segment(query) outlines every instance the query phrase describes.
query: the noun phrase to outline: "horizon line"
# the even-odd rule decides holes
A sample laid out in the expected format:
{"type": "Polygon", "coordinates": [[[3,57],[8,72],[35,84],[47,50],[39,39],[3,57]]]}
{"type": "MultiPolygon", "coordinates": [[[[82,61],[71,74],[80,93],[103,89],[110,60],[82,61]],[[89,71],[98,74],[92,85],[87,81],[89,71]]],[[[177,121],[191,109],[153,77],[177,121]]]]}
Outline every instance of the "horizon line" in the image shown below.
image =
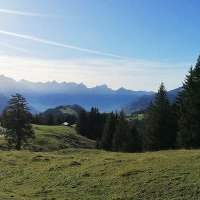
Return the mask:
{"type": "Polygon", "coordinates": [[[68,82],[66,81],[59,81],[55,80],[43,81],[36,81],[24,79],[23,78],[19,79],[14,78],[9,76],[3,75],[5,74],[0,74],[0,78],[4,78],[11,79],[14,81],[19,82],[17,83],[24,81],[35,84],[39,84],[42,83],[40,84],[54,83],[54,82],[58,84],[69,84],[71,83],[79,85],[83,85],[88,89],[92,89],[92,88],[104,86],[111,90],[116,91],[122,89],[128,90],[134,92],[154,92],[155,94],[155,91],[151,90],[135,90],[126,88],[122,86],[115,89],[109,86],[105,83],[95,85],[90,87],[86,84],[83,82],[78,82],[80,83],[73,81],[68,82]]]}

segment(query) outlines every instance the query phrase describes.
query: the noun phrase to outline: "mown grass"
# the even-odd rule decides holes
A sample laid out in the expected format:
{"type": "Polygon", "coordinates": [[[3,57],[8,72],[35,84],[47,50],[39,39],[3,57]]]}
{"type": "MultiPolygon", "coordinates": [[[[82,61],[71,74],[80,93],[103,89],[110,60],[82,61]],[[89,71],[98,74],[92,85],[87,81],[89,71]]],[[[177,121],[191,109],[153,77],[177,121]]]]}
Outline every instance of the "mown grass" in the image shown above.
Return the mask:
{"type": "MultiPolygon", "coordinates": [[[[75,129],[74,127],[58,126],[35,125],[34,126],[33,124],[33,128],[35,133],[35,139],[32,140],[29,145],[28,144],[25,148],[30,150],[37,151],[52,151],[69,148],[95,148],[96,144],[95,145],[95,141],[90,140],[76,133],[75,129]]],[[[6,149],[7,147],[6,142],[4,139],[4,137],[0,137],[0,145],[1,149],[6,149]]]]}
{"type": "Polygon", "coordinates": [[[0,152],[0,199],[7,200],[13,199],[18,200],[24,199],[29,200],[90,200],[151,200],[193,200],[200,199],[200,150],[188,151],[184,150],[134,154],[126,153],[114,153],[97,150],[71,149],[45,153],[24,151],[20,152],[13,151],[9,152],[3,151],[0,152]]]}

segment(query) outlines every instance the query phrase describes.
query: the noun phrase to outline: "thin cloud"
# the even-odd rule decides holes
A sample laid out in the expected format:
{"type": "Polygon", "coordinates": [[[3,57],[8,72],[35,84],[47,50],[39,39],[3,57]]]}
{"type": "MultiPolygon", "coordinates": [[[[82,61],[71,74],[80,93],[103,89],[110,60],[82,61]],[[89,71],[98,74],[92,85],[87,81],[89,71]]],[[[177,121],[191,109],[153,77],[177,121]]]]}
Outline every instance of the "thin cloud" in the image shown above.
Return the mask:
{"type": "Polygon", "coordinates": [[[0,13],[12,15],[28,16],[33,17],[50,17],[47,15],[38,13],[28,12],[21,11],[17,10],[1,9],[0,8],[0,13]]]}
{"type": "Polygon", "coordinates": [[[25,53],[29,53],[30,52],[26,49],[19,47],[17,47],[13,45],[1,42],[0,41],[0,46],[14,50],[25,53]]]}
{"type": "Polygon", "coordinates": [[[128,59],[122,56],[110,53],[103,52],[91,49],[84,48],[72,45],[66,44],[61,43],[53,41],[40,38],[33,36],[28,35],[20,34],[13,32],[6,31],[2,30],[0,30],[0,34],[9,36],[13,37],[20,38],[37,42],[45,44],[52,46],[60,47],[70,49],[79,51],[92,54],[103,56],[116,58],[121,59],[128,59]]]}

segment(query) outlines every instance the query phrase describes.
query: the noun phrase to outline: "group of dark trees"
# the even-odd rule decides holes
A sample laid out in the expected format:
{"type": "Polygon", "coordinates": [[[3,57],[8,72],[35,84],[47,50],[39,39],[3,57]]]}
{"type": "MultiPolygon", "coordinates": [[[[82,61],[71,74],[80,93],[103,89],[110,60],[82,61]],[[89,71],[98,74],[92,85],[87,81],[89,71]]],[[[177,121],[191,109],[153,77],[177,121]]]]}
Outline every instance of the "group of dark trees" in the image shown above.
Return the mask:
{"type": "Polygon", "coordinates": [[[32,123],[40,125],[59,125],[65,122],[69,123],[69,125],[72,125],[76,123],[77,121],[77,117],[74,115],[66,115],[62,114],[58,115],[52,114],[51,113],[47,114],[39,113],[41,114],[36,114],[32,116],[32,123]]]}
{"type": "Polygon", "coordinates": [[[98,109],[94,107],[93,106],[89,112],[88,112],[84,110],[81,111],[79,115],[79,119],[76,128],[78,133],[91,139],[98,141],[100,140],[101,136],[104,126],[107,114],[103,113],[104,114],[100,113],[98,109]]]}
{"type": "Polygon", "coordinates": [[[97,108],[92,108],[90,112],[83,111],[80,113],[79,120],[77,126],[77,132],[80,134],[89,138],[97,141],[97,146],[98,148],[102,148],[107,150],[118,151],[140,151],[141,149],[140,143],[140,138],[136,129],[134,125],[126,120],[126,118],[123,112],[119,113],[100,113],[97,108]]]}
{"type": "Polygon", "coordinates": [[[108,117],[107,119],[103,130],[101,139],[99,143],[99,147],[108,150],[116,151],[120,151],[137,152],[142,150],[141,142],[141,138],[138,131],[137,130],[135,124],[132,122],[127,121],[123,112],[119,114],[115,113],[111,113],[108,117]]]}
{"type": "Polygon", "coordinates": [[[164,85],[162,82],[154,100],[144,114],[144,120],[140,121],[136,120],[128,121],[122,112],[120,113],[101,114],[95,109],[89,113],[85,112],[80,116],[77,128],[79,133],[97,141],[98,147],[108,150],[117,151],[126,151],[130,152],[145,151],[151,151],[167,149],[182,148],[200,148],[200,56],[194,68],[191,68],[186,78],[181,91],[176,100],[176,102],[170,102],[164,85]],[[94,112],[96,114],[90,114],[94,112]]]}

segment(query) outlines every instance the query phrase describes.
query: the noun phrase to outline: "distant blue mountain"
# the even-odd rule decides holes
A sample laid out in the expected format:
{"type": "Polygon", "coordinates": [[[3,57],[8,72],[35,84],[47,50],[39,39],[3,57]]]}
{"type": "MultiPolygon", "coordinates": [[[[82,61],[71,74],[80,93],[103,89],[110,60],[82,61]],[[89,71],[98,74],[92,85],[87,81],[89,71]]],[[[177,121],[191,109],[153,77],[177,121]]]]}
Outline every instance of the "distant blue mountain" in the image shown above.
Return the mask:
{"type": "Polygon", "coordinates": [[[2,113],[2,112],[6,106],[8,102],[8,98],[2,94],[0,94],[0,113],[2,113]]]}
{"type": "MultiPolygon", "coordinates": [[[[19,93],[25,96],[29,103],[31,108],[32,112],[41,112],[49,108],[56,107],[62,105],[68,105],[77,104],[88,110],[93,106],[98,107],[100,111],[107,112],[114,110],[119,110],[125,105],[135,102],[143,96],[148,96],[153,94],[153,92],[141,91],[134,91],[123,88],[116,90],[110,88],[106,85],[102,85],[90,88],[87,87],[82,83],[79,84],[71,82],[65,82],[59,83],[55,81],[43,83],[39,82],[36,83],[24,80],[19,81],[0,75],[0,94],[4,95],[7,99],[11,94],[19,93]]],[[[1,105],[1,98],[0,103],[1,105]]]]}
{"type": "MultiPolygon", "coordinates": [[[[153,103],[155,96],[155,92],[154,94],[148,95],[144,95],[140,97],[136,100],[134,100],[130,103],[125,106],[124,107],[123,109],[125,113],[130,114],[134,112],[141,111],[147,109],[147,108],[152,101],[153,103]]],[[[169,99],[171,102],[175,102],[177,95],[181,92],[182,88],[180,86],[179,88],[169,91],[168,94],[169,99]]]]}

